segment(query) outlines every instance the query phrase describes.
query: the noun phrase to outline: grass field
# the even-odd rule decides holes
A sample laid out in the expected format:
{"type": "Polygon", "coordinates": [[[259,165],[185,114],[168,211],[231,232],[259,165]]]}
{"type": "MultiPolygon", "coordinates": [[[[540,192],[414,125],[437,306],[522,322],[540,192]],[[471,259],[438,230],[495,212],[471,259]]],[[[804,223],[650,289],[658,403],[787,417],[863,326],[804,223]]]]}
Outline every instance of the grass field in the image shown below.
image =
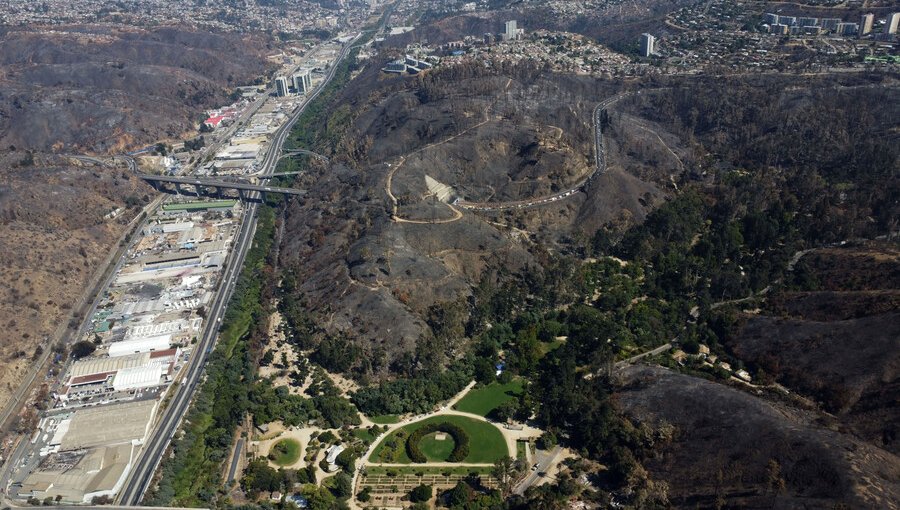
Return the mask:
{"type": "Polygon", "coordinates": [[[519,459],[523,459],[523,461],[526,457],[526,454],[527,442],[523,441],[518,441],[516,442],[517,448],[517,458],[519,459]]]}
{"type": "Polygon", "coordinates": [[[269,456],[274,463],[282,466],[286,466],[294,464],[299,460],[301,451],[301,445],[297,440],[291,439],[282,439],[273,445],[270,451],[269,456]]]}
{"type": "MultiPolygon", "coordinates": [[[[440,415],[404,426],[382,439],[373,451],[369,461],[377,463],[384,462],[406,464],[412,463],[405,450],[405,437],[426,423],[449,422],[460,427],[469,435],[469,455],[461,462],[466,463],[492,463],[498,459],[510,454],[500,430],[491,424],[463,416],[447,415],[440,415]],[[387,442],[396,436],[399,431],[406,433],[402,440],[396,441],[397,445],[394,458],[382,458],[387,442]]],[[[438,460],[443,449],[449,448],[443,458],[445,459],[453,449],[453,439],[448,437],[440,446],[432,444],[437,442],[424,440],[420,443],[420,447],[429,459],[438,460]],[[426,447],[433,448],[431,452],[426,451],[426,447]]]]}
{"type": "Polygon", "coordinates": [[[455,442],[452,437],[445,433],[443,434],[444,440],[436,440],[437,433],[432,433],[422,438],[420,442],[420,448],[428,460],[442,462],[446,461],[455,447],[455,442]]]}
{"type": "Polygon", "coordinates": [[[483,416],[487,416],[491,411],[507,401],[517,397],[521,393],[523,389],[521,380],[516,379],[506,384],[495,382],[470,391],[454,406],[454,409],[483,416]]]}
{"type": "Polygon", "coordinates": [[[381,415],[369,417],[370,421],[376,424],[384,425],[397,423],[399,420],[399,416],[395,415],[381,415]]]}
{"type": "Polygon", "coordinates": [[[376,437],[369,429],[365,428],[357,428],[352,431],[352,433],[354,436],[366,442],[367,444],[371,444],[376,438],[376,437]]]}

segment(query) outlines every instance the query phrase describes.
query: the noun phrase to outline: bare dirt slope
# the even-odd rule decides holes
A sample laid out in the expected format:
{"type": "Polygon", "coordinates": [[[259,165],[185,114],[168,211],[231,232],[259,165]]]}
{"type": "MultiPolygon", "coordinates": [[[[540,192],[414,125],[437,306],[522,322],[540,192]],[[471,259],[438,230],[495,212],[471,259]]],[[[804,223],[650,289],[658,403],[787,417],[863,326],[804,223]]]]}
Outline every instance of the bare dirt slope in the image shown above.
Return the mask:
{"type": "MultiPolygon", "coordinates": [[[[435,71],[420,78],[386,77],[372,64],[349,85],[330,122],[349,117],[346,134],[335,142],[334,164],[300,178],[299,186],[311,192],[289,211],[282,259],[285,264],[296,269],[305,301],[323,318],[327,330],[359,340],[366,349],[387,349],[389,360],[414,347],[416,341],[431,334],[424,320],[429,306],[467,298],[488,267],[503,267],[509,271],[542,271],[532,251],[534,239],[554,243],[570,235],[590,235],[598,226],[611,222],[633,224],[664,199],[669,189],[671,166],[653,174],[647,161],[664,158],[662,145],[647,145],[646,150],[629,152],[611,149],[609,171],[593,180],[586,190],[550,206],[490,213],[474,213],[440,202],[426,186],[426,176],[453,188],[455,197],[471,202],[515,202],[551,195],[575,186],[594,172],[592,110],[597,103],[616,92],[603,82],[550,74],[526,66],[488,71],[483,68],[460,66],[435,71]]],[[[611,139],[634,135],[635,127],[624,123],[610,132],[611,139]]]]}
{"type": "Polygon", "coordinates": [[[900,296],[897,292],[900,262],[896,245],[879,242],[815,250],[800,260],[800,269],[812,279],[815,290],[785,292],[770,299],[763,314],[748,317],[736,335],[726,343],[735,355],[773,377],[786,386],[818,402],[844,426],[859,437],[896,454],[900,452],[898,437],[900,381],[900,296]]]}
{"type": "Polygon", "coordinates": [[[10,390],[19,382],[38,345],[64,318],[124,231],[125,226],[153,191],[118,168],[86,165],[52,153],[88,153],[113,154],[188,134],[193,135],[205,108],[229,102],[230,87],[251,82],[267,70],[265,40],[172,28],[143,30],[112,25],[0,28],[0,239],[0,257],[3,282],[0,295],[0,406],[8,399],[10,390]],[[104,215],[121,207],[123,211],[115,219],[104,219],[104,215]]]}
{"type": "Polygon", "coordinates": [[[626,389],[617,395],[627,414],[640,421],[656,424],[664,421],[676,427],[675,437],[671,443],[657,448],[656,456],[643,463],[653,477],[668,482],[670,502],[681,508],[712,508],[717,498],[723,498],[731,508],[896,508],[900,497],[900,460],[895,455],[853,437],[821,426],[814,417],[761,399],[724,385],[680,374],[658,367],[631,367],[625,373],[626,389]]]}
{"type": "Polygon", "coordinates": [[[4,282],[0,289],[0,405],[4,404],[10,393],[20,382],[37,345],[54,332],[58,324],[65,323],[74,303],[83,292],[90,278],[98,270],[98,263],[113,249],[124,228],[153,190],[124,170],[100,169],[84,166],[67,158],[39,156],[30,166],[18,166],[12,154],[3,158],[7,169],[0,174],[0,233],[3,263],[0,267],[0,277],[4,282]],[[103,218],[109,213],[121,209],[116,218],[103,218]]]}
{"type": "Polygon", "coordinates": [[[199,122],[202,109],[226,101],[229,87],[247,84],[266,70],[265,43],[253,39],[170,28],[143,30],[110,26],[57,26],[10,29],[0,33],[0,147],[100,152],[117,151],[142,143],[180,136],[199,122]]]}

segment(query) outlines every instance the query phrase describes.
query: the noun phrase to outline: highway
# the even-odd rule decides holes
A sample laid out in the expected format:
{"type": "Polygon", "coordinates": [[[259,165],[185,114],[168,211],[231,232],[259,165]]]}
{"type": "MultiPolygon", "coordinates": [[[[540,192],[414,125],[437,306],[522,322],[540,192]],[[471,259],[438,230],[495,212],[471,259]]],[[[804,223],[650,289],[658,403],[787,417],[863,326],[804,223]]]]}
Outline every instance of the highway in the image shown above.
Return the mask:
{"type": "MultiPolygon", "coordinates": [[[[197,187],[210,187],[224,189],[233,189],[265,193],[269,192],[290,195],[303,195],[306,191],[293,188],[286,188],[266,186],[202,177],[184,177],[166,176],[147,174],[138,174],[137,176],[143,180],[153,183],[162,183],[185,184],[197,187]]],[[[264,175],[269,172],[264,171],[264,175]]]]}
{"type": "MultiPolygon", "coordinates": [[[[243,265],[246,254],[252,243],[256,225],[257,202],[248,202],[230,261],[220,281],[220,289],[208,313],[204,331],[193,355],[189,361],[183,383],[173,390],[175,394],[163,412],[156,427],[151,433],[117,499],[118,503],[125,505],[139,505],[172,438],[177,431],[182,418],[186,414],[195,391],[201,382],[201,375],[215,342],[221,320],[234,289],[234,284],[243,265]]],[[[354,39],[346,44],[331,66],[325,77],[302,105],[293,114],[290,120],[277,130],[262,166],[263,174],[273,173],[281,154],[282,147],[294,124],[304,110],[322,91],[334,76],[339,64],[348,54],[352,45],[361,35],[357,35],[354,39]]]]}

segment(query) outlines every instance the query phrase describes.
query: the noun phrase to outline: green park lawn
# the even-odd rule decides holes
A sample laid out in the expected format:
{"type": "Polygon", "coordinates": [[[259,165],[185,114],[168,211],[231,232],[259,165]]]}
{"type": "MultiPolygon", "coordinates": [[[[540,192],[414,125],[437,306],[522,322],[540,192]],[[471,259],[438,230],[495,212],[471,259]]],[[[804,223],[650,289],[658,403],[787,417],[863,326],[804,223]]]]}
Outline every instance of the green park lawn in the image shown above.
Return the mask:
{"type": "Polygon", "coordinates": [[[469,391],[453,408],[459,411],[466,412],[486,417],[489,413],[502,404],[517,397],[523,390],[522,382],[519,378],[509,382],[510,383],[503,384],[496,382],[469,391]]]}
{"type": "Polygon", "coordinates": [[[437,440],[438,433],[433,433],[424,437],[420,442],[420,448],[429,461],[445,462],[455,448],[455,442],[449,434],[443,433],[443,440],[437,440]]]}
{"type": "Polygon", "coordinates": [[[282,439],[273,445],[269,454],[269,458],[276,464],[282,466],[286,466],[294,464],[299,460],[301,451],[301,444],[297,441],[293,439],[282,439]]]}
{"type": "Polygon", "coordinates": [[[369,417],[370,421],[376,424],[382,425],[393,424],[399,421],[399,415],[381,415],[369,417]]]}
{"type": "Polygon", "coordinates": [[[362,440],[367,444],[371,444],[377,437],[374,433],[367,428],[360,427],[352,430],[352,435],[362,440]]]}
{"type": "MultiPolygon", "coordinates": [[[[437,422],[448,422],[462,428],[469,437],[469,455],[461,462],[466,463],[493,463],[498,459],[510,454],[500,430],[491,424],[463,416],[449,415],[438,415],[404,426],[385,437],[375,448],[370,458],[371,463],[391,463],[412,464],[406,452],[406,438],[417,429],[425,424],[437,422]]],[[[451,436],[441,441],[434,440],[434,434],[430,434],[420,441],[420,449],[431,462],[445,461],[455,446],[451,436]]]]}

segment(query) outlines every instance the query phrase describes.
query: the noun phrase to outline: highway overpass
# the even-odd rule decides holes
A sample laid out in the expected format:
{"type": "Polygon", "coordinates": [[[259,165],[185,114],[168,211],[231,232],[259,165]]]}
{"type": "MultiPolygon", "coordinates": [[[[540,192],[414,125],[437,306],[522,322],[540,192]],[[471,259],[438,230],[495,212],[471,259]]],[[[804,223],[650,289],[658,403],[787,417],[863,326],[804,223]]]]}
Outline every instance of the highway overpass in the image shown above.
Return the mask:
{"type": "Polygon", "coordinates": [[[269,186],[200,177],[188,177],[166,176],[147,174],[138,174],[139,178],[148,182],[157,189],[161,189],[165,184],[173,184],[179,193],[182,186],[192,186],[198,195],[202,193],[209,193],[209,190],[213,190],[215,195],[221,195],[224,190],[237,190],[240,197],[245,198],[245,192],[256,192],[261,194],[274,193],[288,195],[305,195],[305,191],[300,189],[269,186]]]}

